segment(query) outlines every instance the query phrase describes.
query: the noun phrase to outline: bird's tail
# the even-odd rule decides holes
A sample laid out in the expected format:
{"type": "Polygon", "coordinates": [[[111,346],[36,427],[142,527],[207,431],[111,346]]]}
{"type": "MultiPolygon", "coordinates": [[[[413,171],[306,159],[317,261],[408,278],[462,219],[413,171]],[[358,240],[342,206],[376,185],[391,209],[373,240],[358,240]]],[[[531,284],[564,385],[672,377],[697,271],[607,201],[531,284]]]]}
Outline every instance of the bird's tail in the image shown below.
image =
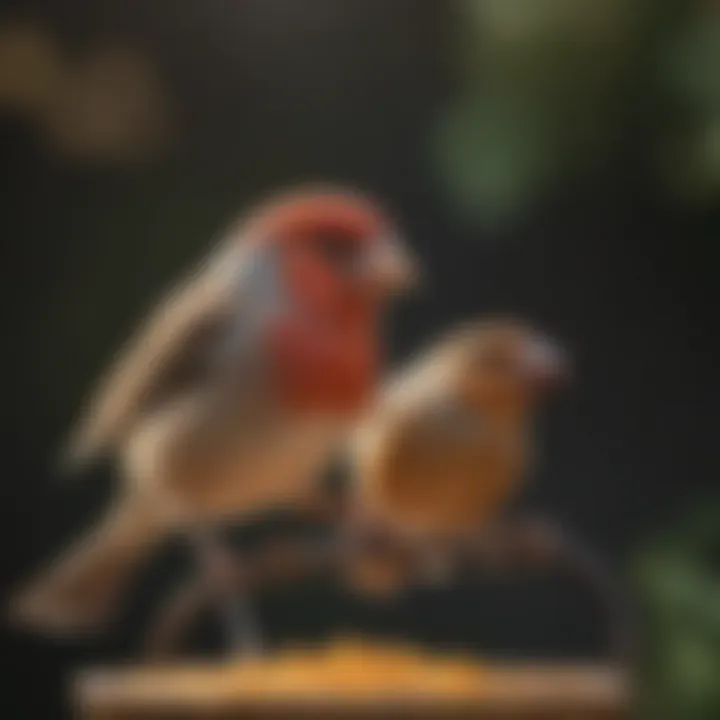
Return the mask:
{"type": "Polygon", "coordinates": [[[114,506],[97,528],[60,558],[48,569],[21,591],[11,602],[10,615],[13,622],[28,629],[60,636],[98,632],[117,609],[128,583],[141,560],[163,536],[164,527],[157,517],[130,497],[114,506]]]}

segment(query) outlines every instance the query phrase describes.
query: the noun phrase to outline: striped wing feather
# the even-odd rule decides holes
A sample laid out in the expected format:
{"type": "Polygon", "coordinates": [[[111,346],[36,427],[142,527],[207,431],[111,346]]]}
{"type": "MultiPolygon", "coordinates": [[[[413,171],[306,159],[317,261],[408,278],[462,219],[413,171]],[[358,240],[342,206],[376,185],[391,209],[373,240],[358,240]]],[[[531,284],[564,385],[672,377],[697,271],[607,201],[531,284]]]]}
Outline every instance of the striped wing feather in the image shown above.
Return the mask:
{"type": "Polygon", "coordinates": [[[203,361],[227,318],[228,284],[209,273],[192,278],[172,291],[152,314],[117,359],[101,382],[84,415],[71,437],[63,459],[67,468],[87,463],[112,450],[122,441],[138,417],[196,381],[204,366],[203,361]]]}

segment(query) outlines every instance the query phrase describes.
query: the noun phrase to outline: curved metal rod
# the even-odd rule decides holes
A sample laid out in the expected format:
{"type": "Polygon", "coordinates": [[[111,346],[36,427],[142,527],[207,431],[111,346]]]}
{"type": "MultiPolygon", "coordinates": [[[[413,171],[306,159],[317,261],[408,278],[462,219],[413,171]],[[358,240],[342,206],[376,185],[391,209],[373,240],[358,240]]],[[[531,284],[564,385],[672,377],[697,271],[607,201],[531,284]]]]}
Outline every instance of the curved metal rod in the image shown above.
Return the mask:
{"type": "MultiPolygon", "coordinates": [[[[533,572],[560,571],[579,582],[596,602],[607,623],[609,652],[615,662],[629,669],[635,668],[635,650],[627,604],[620,594],[608,568],[596,555],[562,530],[554,522],[531,519],[505,523],[488,532],[478,533],[471,541],[453,549],[460,561],[475,569],[521,570],[533,572]]],[[[338,572],[351,558],[351,554],[363,549],[363,538],[358,536],[351,542],[347,537],[325,543],[292,541],[272,544],[254,555],[239,559],[237,576],[226,580],[234,587],[252,594],[259,589],[326,572],[338,572]]],[[[163,661],[175,656],[193,622],[229,589],[227,584],[210,584],[207,578],[195,578],[185,584],[161,611],[147,638],[146,651],[152,661],[163,661]]],[[[408,564],[408,584],[412,583],[413,574],[422,566],[424,556],[419,552],[408,564]]]]}
{"type": "Polygon", "coordinates": [[[622,596],[607,566],[589,549],[579,544],[568,545],[565,557],[566,569],[589,590],[596,599],[608,625],[608,640],[610,653],[627,669],[635,668],[637,664],[637,646],[629,601],[622,596]]]}
{"type": "Polygon", "coordinates": [[[636,642],[628,598],[624,597],[608,565],[599,555],[551,520],[539,518],[530,518],[502,526],[488,536],[478,536],[476,543],[466,547],[470,558],[479,567],[488,566],[513,570],[519,569],[535,572],[559,572],[578,583],[594,600],[605,621],[608,631],[608,651],[611,657],[624,667],[631,668],[636,666],[636,642]]]}
{"type": "Polygon", "coordinates": [[[222,597],[234,589],[239,589],[250,594],[262,588],[286,582],[333,569],[338,565],[340,545],[300,544],[296,541],[291,543],[276,543],[253,556],[239,559],[236,576],[228,579],[221,583],[211,583],[207,577],[192,578],[179,588],[167,604],[163,607],[148,634],[145,644],[146,655],[153,661],[163,661],[176,655],[184,638],[195,620],[204,612],[209,609],[222,597]]]}

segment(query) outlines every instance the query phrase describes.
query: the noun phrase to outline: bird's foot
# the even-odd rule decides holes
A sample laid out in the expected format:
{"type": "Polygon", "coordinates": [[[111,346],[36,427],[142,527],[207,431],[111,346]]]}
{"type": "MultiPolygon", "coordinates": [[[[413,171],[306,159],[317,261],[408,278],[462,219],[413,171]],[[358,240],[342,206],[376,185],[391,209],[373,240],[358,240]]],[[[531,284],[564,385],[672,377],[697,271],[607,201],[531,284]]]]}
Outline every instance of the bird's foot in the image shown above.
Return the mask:
{"type": "Polygon", "coordinates": [[[242,561],[214,535],[204,534],[195,537],[194,543],[200,569],[216,600],[216,604],[223,634],[230,647],[231,653],[239,657],[253,657],[261,654],[263,646],[262,633],[251,603],[242,561]]]}
{"type": "Polygon", "coordinates": [[[257,657],[263,654],[264,648],[263,634],[247,593],[240,591],[222,599],[221,618],[223,630],[229,644],[229,649],[231,656],[241,659],[249,659],[257,657]]]}

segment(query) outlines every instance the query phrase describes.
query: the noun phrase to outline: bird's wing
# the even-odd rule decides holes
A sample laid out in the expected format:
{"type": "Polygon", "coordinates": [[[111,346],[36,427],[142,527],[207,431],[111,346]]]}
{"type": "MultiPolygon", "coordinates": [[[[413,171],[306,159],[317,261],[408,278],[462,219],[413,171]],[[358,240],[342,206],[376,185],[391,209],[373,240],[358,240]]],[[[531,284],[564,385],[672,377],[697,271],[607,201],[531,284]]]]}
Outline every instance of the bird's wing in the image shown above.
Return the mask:
{"type": "Polygon", "coordinates": [[[228,325],[237,323],[238,296],[235,290],[244,280],[237,275],[247,264],[247,257],[234,254],[223,254],[172,291],[151,315],[118,358],[102,381],[71,438],[63,458],[65,466],[71,468],[83,464],[112,449],[121,441],[139,416],[197,380],[198,372],[207,367],[208,354],[217,351],[228,325]]]}

